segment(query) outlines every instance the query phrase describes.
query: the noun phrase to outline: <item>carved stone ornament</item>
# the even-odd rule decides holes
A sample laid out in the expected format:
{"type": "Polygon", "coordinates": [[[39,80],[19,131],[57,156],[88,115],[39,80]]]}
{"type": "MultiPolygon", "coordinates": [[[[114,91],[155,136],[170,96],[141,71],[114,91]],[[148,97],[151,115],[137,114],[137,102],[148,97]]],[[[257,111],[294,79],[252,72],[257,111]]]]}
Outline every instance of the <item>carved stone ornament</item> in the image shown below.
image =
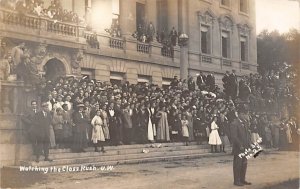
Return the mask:
{"type": "Polygon", "coordinates": [[[211,24],[211,26],[214,22],[215,18],[210,11],[206,11],[206,13],[205,11],[202,15],[201,12],[198,12],[198,18],[200,22],[206,24],[211,24]]]}
{"type": "Polygon", "coordinates": [[[77,51],[77,53],[75,52],[72,56],[71,64],[73,69],[77,69],[81,67],[80,66],[82,62],[84,57],[83,53],[83,49],[82,51],[81,49],[77,51]]]}
{"type": "Polygon", "coordinates": [[[251,30],[251,28],[246,24],[238,24],[237,26],[239,30],[241,36],[242,35],[249,35],[251,30]]]}
{"type": "Polygon", "coordinates": [[[43,43],[40,43],[37,47],[35,51],[34,57],[36,58],[36,64],[38,64],[42,63],[42,59],[46,56],[47,52],[47,44],[43,43]]]}
{"type": "Polygon", "coordinates": [[[219,20],[220,27],[225,29],[227,30],[231,30],[232,32],[234,24],[233,23],[232,19],[229,18],[231,17],[225,16],[224,17],[220,17],[219,20]]]}

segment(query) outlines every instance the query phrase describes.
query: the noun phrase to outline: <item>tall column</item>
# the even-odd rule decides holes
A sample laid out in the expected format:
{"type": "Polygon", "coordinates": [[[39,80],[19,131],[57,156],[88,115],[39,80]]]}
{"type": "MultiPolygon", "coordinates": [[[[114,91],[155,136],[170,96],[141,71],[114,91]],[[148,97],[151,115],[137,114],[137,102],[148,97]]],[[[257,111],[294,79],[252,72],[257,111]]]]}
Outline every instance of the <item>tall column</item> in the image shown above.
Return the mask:
{"type": "Polygon", "coordinates": [[[120,24],[122,36],[126,38],[132,38],[132,34],[136,31],[136,2],[131,0],[120,0],[120,24]]]}
{"type": "Polygon", "coordinates": [[[178,31],[179,31],[178,24],[178,0],[169,0],[167,1],[168,5],[167,3],[168,9],[168,25],[166,29],[167,31],[171,31],[172,27],[175,27],[175,30],[178,31]]]}
{"type": "Polygon", "coordinates": [[[188,58],[188,46],[186,45],[182,45],[180,48],[180,78],[182,79],[186,79],[187,81],[188,77],[188,71],[189,67],[188,58]]]}
{"type": "Polygon", "coordinates": [[[149,23],[152,22],[155,27],[156,30],[157,26],[157,5],[156,0],[147,0],[146,3],[146,19],[149,23]]]}

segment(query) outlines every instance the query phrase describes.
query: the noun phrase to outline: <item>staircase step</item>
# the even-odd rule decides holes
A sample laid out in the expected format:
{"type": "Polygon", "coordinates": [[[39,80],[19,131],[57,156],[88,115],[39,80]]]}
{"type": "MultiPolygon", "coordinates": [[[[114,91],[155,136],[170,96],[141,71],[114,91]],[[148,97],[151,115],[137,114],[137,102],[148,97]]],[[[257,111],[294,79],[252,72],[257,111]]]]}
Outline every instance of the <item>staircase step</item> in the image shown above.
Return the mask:
{"type": "Polygon", "coordinates": [[[148,148],[150,147],[145,148],[125,149],[117,149],[119,150],[106,149],[105,147],[106,153],[98,152],[94,152],[94,149],[88,149],[87,152],[83,153],[73,153],[69,152],[63,153],[57,153],[51,154],[48,156],[52,159],[65,159],[69,158],[86,157],[92,157],[101,155],[102,156],[120,155],[133,154],[138,154],[142,153],[143,149],[148,150],[149,150],[149,153],[156,152],[165,152],[176,151],[193,150],[197,150],[206,149],[209,147],[205,145],[195,145],[191,146],[174,146],[170,147],[152,148],[148,148]]]}
{"type": "Polygon", "coordinates": [[[137,154],[115,155],[105,155],[99,154],[99,156],[89,157],[65,158],[67,159],[56,159],[55,158],[53,162],[42,161],[38,163],[34,162],[26,161],[21,162],[20,161],[21,165],[43,166],[65,165],[74,164],[82,164],[87,163],[94,164],[98,162],[105,162],[114,161],[118,162],[128,160],[139,159],[156,158],[160,157],[162,158],[166,158],[174,156],[190,156],[190,155],[207,153],[211,150],[209,149],[191,149],[191,150],[169,151],[156,152],[142,153],[137,154]]]}
{"type": "MultiPolygon", "coordinates": [[[[107,151],[114,150],[114,151],[128,149],[135,149],[152,148],[149,146],[154,145],[156,146],[160,144],[161,146],[161,148],[166,147],[184,146],[186,145],[182,142],[177,142],[175,143],[163,143],[145,144],[136,144],[128,145],[110,146],[105,146],[105,150],[107,151]]],[[[69,153],[72,151],[69,149],[50,149],[50,154],[61,153],[69,153]]],[[[93,146],[88,148],[86,148],[85,151],[88,151],[93,152],[94,150],[93,146]]],[[[195,142],[191,142],[190,141],[189,146],[195,146],[193,145],[202,146],[200,145],[199,145],[195,142]]],[[[204,143],[203,145],[205,145],[204,143]]]]}
{"type": "MultiPolygon", "coordinates": [[[[68,164],[57,164],[59,165],[43,163],[41,162],[37,164],[35,163],[25,162],[24,161],[23,166],[32,166],[45,167],[54,166],[57,168],[63,167],[65,166],[72,167],[89,166],[93,166],[97,167],[101,169],[102,167],[100,166],[112,166],[124,164],[137,164],[142,163],[159,162],[172,161],[186,159],[194,159],[198,158],[217,157],[230,155],[227,153],[209,153],[205,152],[207,153],[186,154],[182,155],[172,155],[161,157],[155,157],[137,158],[120,160],[102,161],[93,162],[68,164]]],[[[18,170],[20,169],[20,166],[8,166],[4,168],[8,168],[18,170]]],[[[104,172],[105,170],[110,171],[105,167],[104,172]]]]}

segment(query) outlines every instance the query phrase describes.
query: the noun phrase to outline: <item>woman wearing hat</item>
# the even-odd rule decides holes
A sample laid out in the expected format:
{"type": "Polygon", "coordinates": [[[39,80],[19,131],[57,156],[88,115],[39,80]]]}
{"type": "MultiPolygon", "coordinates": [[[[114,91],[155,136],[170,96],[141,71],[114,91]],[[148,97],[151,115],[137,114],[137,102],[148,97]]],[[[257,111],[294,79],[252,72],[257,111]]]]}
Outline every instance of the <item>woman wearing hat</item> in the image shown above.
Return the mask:
{"type": "Polygon", "coordinates": [[[84,117],[84,104],[78,104],[77,107],[78,110],[74,112],[73,117],[73,121],[75,125],[74,128],[73,133],[74,131],[73,137],[74,135],[72,151],[73,150],[75,152],[85,152],[84,149],[87,145],[87,135],[86,131],[88,126],[89,128],[89,123],[84,117]]]}
{"type": "Polygon", "coordinates": [[[169,128],[168,121],[167,117],[166,108],[164,104],[161,104],[160,106],[160,110],[157,112],[156,117],[158,119],[157,124],[157,140],[160,141],[170,141],[169,128]]]}

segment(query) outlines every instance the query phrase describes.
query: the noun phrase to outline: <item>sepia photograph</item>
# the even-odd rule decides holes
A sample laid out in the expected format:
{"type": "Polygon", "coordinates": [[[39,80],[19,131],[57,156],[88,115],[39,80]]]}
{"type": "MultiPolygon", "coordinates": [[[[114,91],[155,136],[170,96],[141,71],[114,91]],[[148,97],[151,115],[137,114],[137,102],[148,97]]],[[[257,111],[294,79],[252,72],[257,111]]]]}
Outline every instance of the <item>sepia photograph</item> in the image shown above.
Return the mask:
{"type": "Polygon", "coordinates": [[[300,189],[300,0],[0,0],[0,189],[214,189],[300,189]]]}

